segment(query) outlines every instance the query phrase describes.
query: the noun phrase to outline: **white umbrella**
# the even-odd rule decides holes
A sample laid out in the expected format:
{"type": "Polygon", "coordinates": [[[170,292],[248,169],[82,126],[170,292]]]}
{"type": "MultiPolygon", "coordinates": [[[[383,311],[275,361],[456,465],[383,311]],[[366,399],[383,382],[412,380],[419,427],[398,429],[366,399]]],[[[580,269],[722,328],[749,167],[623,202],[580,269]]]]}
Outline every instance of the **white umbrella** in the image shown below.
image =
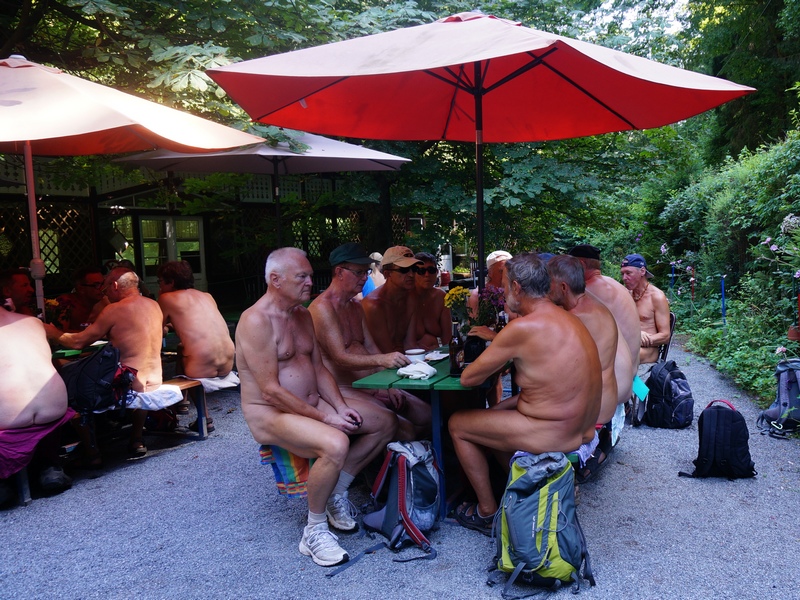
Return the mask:
{"type": "Polygon", "coordinates": [[[36,284],[37,305],[43,312],[44,305],[42,283],[45,269],[40,257],[36,203],[32,156],[71,156],[128,152],[147,149],[164,148],[189,152],[235,147],[262,142],[263,139],[211,121],[68,74],[56,69],[31,62],[18,55],[0,60],[0,153],[24,154],[33,258],[30,268],[36,284]]]}
{"type": "Polygon", "coordinates": [[[410,161],[406,158],[308,133],[301,133],[295,139],[309,148],[303,152],[292,151],[287,143],[283,142],[274,147],[264,144],[222,151],[202,153],[187,153],[159,150],[137,154],[115,160],[119,162],[163,171],[208,173],[218,172],[268,174],[274,178],[277,219],[280,233],[280,214],[278,176],[284,174],[360,171],[376,171],[399,170],[402,164],[410,161]]]}

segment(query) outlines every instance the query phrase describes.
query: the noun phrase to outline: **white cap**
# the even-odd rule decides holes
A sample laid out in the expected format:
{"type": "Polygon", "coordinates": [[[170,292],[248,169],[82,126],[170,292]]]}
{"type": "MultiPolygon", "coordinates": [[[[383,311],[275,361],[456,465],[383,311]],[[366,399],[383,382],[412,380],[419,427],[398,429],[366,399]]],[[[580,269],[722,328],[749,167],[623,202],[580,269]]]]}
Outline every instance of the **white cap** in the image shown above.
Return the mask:
{"type": "Polygon", "coordinates": [[[486,261],[487,268],[491,268],[493,264],[502,261],[511,260],[512,256],[509,252],[500,250],[496,250],[491,253],[487,256],[486,261]]]}

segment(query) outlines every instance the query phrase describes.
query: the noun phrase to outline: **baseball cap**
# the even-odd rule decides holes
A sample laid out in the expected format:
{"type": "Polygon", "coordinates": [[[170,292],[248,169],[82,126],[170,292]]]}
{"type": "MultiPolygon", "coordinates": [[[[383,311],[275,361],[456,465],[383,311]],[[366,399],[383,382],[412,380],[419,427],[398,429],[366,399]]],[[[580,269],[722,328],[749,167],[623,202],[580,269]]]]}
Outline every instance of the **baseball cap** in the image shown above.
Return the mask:
{"type": "Polygon", "coordinates": [[[589,244],[579,244],[569,250],[568,254],[580,258],[584,258],[600,260],[601,249],[589,244]]]}
{"type": "Polygon", "coordinates": [[[395,265],[399,267],[409,267],[416,264],[422,264],[422,262],[414,257],[414,253],[407,246],[395,246],[387,249],[384,253],[381,262],[381,267],[391,265],[395,265]]]}
{"type": "Polygon", "coordinates": [[[630,254],[625,257],[621,263],[621,267],[645,268],[646,272],[646,277],[649,279],[653,277],[653,274],[647,270],[646,262],[643,256],[639,254],[630,254]]]}
{"type": "Polygon", "coordinates": [[[500,250],[496,250],[491,253],[487,256],[486,261],[487,268],[491,268],[493,264],[502,261],[506,261],[512,258],[512,256],[509,252],[500,250]]]}
{"type": "Polygon", "coordinates": [[[329,256],[329,261],[332,267],[344,263],[351,263],[361,265],[367,265],[373,262],[366,252],[363,246],[354,242],[349,242],[339,246],[332,251],[329,256]]]}

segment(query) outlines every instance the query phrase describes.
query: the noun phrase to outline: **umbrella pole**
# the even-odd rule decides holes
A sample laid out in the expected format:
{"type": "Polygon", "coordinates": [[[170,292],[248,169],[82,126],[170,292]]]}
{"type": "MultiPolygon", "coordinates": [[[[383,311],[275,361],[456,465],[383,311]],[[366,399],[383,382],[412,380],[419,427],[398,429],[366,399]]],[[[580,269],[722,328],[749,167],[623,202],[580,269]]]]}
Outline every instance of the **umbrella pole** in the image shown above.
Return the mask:
{"type": "Polygon", "coordinates": [[[475,115],[476,137],[476,175],[475,179],[476,185],[476,203],[477,237],[478,287],[480,291],[485,285],[484,263],[485,265],[484,228],[483,155],[482,81],[479,62],[474,63],[475,87],[475,115]]]}
{"type": "Polygon", "coordinates": [[[278,168],[276,163],[274,163],[275,167],[275,172],[272,176],[272,180],[274,195],[273,197],[275,206],[276,220],[276,247],[282,247],[282,233],[281,214],[280,197],[279,176],[277,172],[278,168]]]}
{"type": "Polygon", "coordinates": [[[34,280],[37,306],[44,321],[45,312],[44,307],[43,280],[45,273],[44,263],[41,259],[39,243],[39,238],[37,206],[34,184],[32,150],[30,141],[26,141],[24,147],[24,157],[26,182],[32,251],[33,258],[30,264],[31,275],[34,280]]]}

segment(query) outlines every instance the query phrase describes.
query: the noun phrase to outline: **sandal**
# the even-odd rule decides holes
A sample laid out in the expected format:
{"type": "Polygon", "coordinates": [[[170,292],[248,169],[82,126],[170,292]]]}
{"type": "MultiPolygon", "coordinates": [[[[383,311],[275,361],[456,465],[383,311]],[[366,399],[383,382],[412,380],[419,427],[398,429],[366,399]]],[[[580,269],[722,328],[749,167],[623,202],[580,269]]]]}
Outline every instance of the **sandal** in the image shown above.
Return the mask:
{"type": "Polygon", "coordinates": [[[583,467],[575,467],[575,479],[576,483],[581,484],[587,483],[595,478],[608,461],[608,454],[600,448],[599,444],[594,454],[586,461],[583,467]]]}
{"type": "MultiPolygon", "coordinates": [[[[215,428],[213,418],[207,416],[207,433],[215,432],[215,428]]],[[[198,421],[197,419],[189,423],[188,428],[189,429],[194,431],[198,431],[198,421]]]]}
{"type": "Polygon", "coordinates": [[[493,527],[494,514],[486,517],[479,515],[477,503],[471,503],[465,502],[455,510],[455,515],[456,521],[461,525],[466,528],[477,531],[487,536],[491,536],[493,527]]]}
{"type": "Polygon", "coordinates": [[[188,399],[184,399],[175,405],[175,413],[179,415],[185,415],[189,414],[190,403],[188,399]]]}
{"type": "Polygon", "coordinates": [[[128,447],[128,452],[131,457],[141,457],[145,456],[147,452],[147,448],[144,443],[142,439],[137,439],[131,441],[128,447]]]}

